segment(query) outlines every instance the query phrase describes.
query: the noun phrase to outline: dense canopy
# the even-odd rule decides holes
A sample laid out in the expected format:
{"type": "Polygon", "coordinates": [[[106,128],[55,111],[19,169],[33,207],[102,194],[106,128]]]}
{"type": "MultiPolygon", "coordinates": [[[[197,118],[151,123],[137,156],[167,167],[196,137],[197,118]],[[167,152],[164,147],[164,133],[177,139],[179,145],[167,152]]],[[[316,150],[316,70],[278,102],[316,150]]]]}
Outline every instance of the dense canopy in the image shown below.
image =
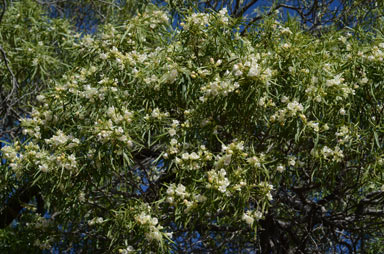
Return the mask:
{"type": "MultiPolygon", "coordinates": [[[[4,89],[31,87],[36,80],[47,87],[39,93],[30,113],[21,114],[22,135],[9,141],[2,149],[3,160],[0,169],[0,199],[4,206],[1,212],[0,250],[30,249],[39,253],[42,249],[84,253],[149,253],[191,253],[199,251],[209,253],[353,253],[365,250],[379,251],[383,225],[383,159],[384,39],[379,30],[375,35],[356,29],[330,30],[321,34],[313,34],[302,29],[301,24],[292,18],[280,23],[273,14],[242,35],[243,19],[229,16],[227,10],[199,12],[191,8],[180,21],[180,26],[172,26],[169,12],[150,3],[143,12],[121,22],[100,25],[94,34],[78,34],[64,20],[46,19],[31,0],[11,4],[5,15],[1,30],[4,48],[17,48],[19,58],[12,62],[12,68],[29,71],[33,76],[26,74],[27,79],[3,84],[4,89]],[[15,27],[12,33],[6,29],[11,19],[32,19],[30,13],[18,12],[26,2],[36,17],[29,28],[35,44],[28,44],[23,26],[15,27]],[[15,40],[11,46],[10,35],[15,40]]],[[[0,70],[10,76],[7,66],[2,64],[0,70]]]]}

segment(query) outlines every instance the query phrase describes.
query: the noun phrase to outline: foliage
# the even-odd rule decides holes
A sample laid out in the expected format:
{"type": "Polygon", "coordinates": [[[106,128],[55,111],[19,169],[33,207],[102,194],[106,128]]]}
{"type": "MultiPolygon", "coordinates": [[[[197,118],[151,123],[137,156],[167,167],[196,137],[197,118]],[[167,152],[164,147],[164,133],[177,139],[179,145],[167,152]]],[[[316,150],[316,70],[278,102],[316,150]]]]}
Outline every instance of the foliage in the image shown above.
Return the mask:
{"type": "Polygon", "coordinates": [[[347,28],[364,27],[369,30],[375,27],[380,27],[378,20],[383,18],[383,1],[367,0],[295,0],[222,0],[156,0],[157,3],[168,3],[172,10],[176,15],[183,14],[183,11],[192,7],[197,9],[202,12],[212,9],[218,11],[223,8],[227,8],[231,17],[235,18],[244,17],[246,22],[244,32],[251,26],[256,23],[261,22],[264,18],[277,13],[281,13],[279,20],[285,20],[289,15],[294,15],[301,24],[302,29],[309,31],[313,33],[326,30],[330,26],[335,26],[339,28],[347,28]]]}
{"type": "Polygon", "coordinates": [[[59,17],[68,19],[71,23],[75,24],[77,29],[81,31],[94,31],[98,25],[105,23],[118,23],[124,20],[129,19],[138,12],[141,12],[150,1],[146,0],[126,0],[122,1],[108,0],[78,0],[74,1],[70,0],[46,0],[44,1],[38,1],[42,7],[43,7],[54,17],[59,17]]]}
{"type": "Polygon", "coordinates": [[[49,19],[44,13],[40,6],[32,1],[27,0],[22,2],[17,2],[9,6],[5,13],[1,22],[0,39],[1,43],[0,48],[1,52],[0,79],[0,104],[2,105],[0,109],[0,136],[11,135],[17,134],[18,128],[15,123],[21,116],[25,116],[30,110],[28,103],[33,101],[33,99],[39,91],[46,87],[48,82],[52,82],[70,69],[72,44],[76,40],[67,21],[62,19],[49,19]]]}
{"type": "MultiPolygon", "coordinates": [[[[243,36],[239,34],[244,24],[242,18],[231,18],[224,9],[202,13],[190,8],[178,28],[172,28],[169,13],[153,5],[148,5],[145,11],[119,24],[104,24],[94,35],[76,36],[65,22],[61,45],[67,45],[62,58],[54,58],[68,68],[41,72],[41,78],[51,86],[39,94],[30,115],[21,120],[24,137],[2,148],[3,163],[0,168],[0,199],[5,205],[1,213],[3,239],[35,233],[35,239],[14,243],[44,249],[96,253],[198,252],[317,253],[352,253],[379,247],[383,225],[383,98],[383,71],[384,39],[380,32],[373,36],[366,32],[355,30],[330,30],[324,34],[314,35],[301,29],[300,23],[292,19],[280,24],[272,14],[243,36]],[[22,212],[12,217],[16,201],[21,199],[22,212]],[[9,218],[16,218],[18,224],[9,226],[9,218]]],[[[13,68],[33,70],[28,59],[12,60],[13,68]]],[[[60,35],[55,26],[49,36],[60,35]]],[[[41,18],[39,26],[52,24],[41,18]]],[[[8,243],[4,240],[0,246],[4,249],[8,243]]],[[[25,8],[16,4],[11,8],[25,8]]],[[[47,68],[56,68],[47,62],[47,68]]]]}

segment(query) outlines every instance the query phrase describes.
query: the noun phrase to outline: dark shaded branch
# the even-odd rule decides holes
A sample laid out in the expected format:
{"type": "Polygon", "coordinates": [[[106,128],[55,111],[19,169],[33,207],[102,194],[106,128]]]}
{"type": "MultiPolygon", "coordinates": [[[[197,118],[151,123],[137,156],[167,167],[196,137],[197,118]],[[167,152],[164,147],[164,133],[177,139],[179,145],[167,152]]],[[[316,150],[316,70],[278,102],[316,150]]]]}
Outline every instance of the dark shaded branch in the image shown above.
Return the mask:
{"type": "MultiPolygon", "coordinates": [[[[28,203],[34,196],[38,195],[40,190],[39,187],[35,186],[29,187],[31,186],[25,186],[17,190],[15,194],[13,194],[0,212],[0,229],[5,228],[11,224],[13,220],[18,218],[22,209],[23,209],[23,203],[28,203]]],[[[40,203],[39,199],[38,198],[38,203],[40,203]]],[[[38,205],[39,206],[42,204],[38,205]]]]}
{"type": "Polygon", "coordinates": [[[237,18],[243,16],[246,11],[253,5],[259,1],[257,0],[253,0],[241,8],[239,12],[234,14],[234,17],[237,18]]]}

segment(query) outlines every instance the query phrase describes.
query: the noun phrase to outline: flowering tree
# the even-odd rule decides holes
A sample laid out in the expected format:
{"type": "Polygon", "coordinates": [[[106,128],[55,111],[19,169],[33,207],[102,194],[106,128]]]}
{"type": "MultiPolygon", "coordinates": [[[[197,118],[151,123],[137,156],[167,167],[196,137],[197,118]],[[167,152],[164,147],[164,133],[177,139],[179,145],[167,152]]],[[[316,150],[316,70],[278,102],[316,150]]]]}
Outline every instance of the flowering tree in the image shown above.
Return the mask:
{"type": "Polygon", "coordinates": [[[189,11],[177,29],[171,27],[168,13],[150,4],[145,11],[117,25],[105,24],[94,35],[76,36],[68,26],[59,34],[66,51],[62,72],[49,72],[44,77],[50,87],[39,94],[30,115],[21,119],[23,138],[3,147],[0,180],[1,215],[0,248],[13,251],[29,249],[38,253],[40,249],[97,253],[197,252],[270,253],[353,253],[368,249],[379,252],[383,223],[383,138],[382,117],[384,93],[382,77],[383,73],[384,40],[379,33],[373,36],[357,31],[330,31],[318,37],[303,31],[297,22],[290,20],[281,25],[272,14],[245,36],[239,36],[243,20],[230,17],[225,9],[204,13],[189,11]]]}

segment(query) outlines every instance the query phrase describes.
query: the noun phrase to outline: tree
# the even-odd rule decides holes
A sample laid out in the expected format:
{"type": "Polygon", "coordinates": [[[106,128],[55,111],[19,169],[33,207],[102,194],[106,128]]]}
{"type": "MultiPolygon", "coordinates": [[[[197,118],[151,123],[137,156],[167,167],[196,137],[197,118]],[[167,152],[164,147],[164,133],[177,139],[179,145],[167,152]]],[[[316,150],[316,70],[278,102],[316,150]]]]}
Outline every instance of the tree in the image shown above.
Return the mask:
{"type": "MultiPolygon", "coordinates": [[[[126,20],[121,25],[105,24],[92,36],[75,36],[66,22],[64,32],[57,34],[65,47],[60,71],[41,72],[50,87],[39,94],[30,115],[25,115],[20,124],[25,136],[2,148],[1,201],[5,206],[0,211],[2,240],[0,247],[5,251],[52,249],[87,253],[126,252],[190,253],[194,252],[273,253],[356,253],[370,250],[379,252],[383,219],[383,139],[382,116],[384,95],[382,87],[384,37],[379,31],[372,35],[364,31],[345,29],[329,31],[314,35],[302,29],[300,23],[292,19],[280,24],[273,13],[241,37],[242,19],[229,17],[225,9],[204,13],[191,10],[180,22],[181,28],[172,28],[168,12],[149,4],[143,13],[126,20]],[[16,218],[17,225],[10,225],[16,218]]],[[[22,5],[15,4],[8,10],[5,22],[10,22],[22,5]]],[[[13,70],[30,61],[13,62],[13,70]]],[[[1,69],[10,77],[9,70],[1,69]]]]}

